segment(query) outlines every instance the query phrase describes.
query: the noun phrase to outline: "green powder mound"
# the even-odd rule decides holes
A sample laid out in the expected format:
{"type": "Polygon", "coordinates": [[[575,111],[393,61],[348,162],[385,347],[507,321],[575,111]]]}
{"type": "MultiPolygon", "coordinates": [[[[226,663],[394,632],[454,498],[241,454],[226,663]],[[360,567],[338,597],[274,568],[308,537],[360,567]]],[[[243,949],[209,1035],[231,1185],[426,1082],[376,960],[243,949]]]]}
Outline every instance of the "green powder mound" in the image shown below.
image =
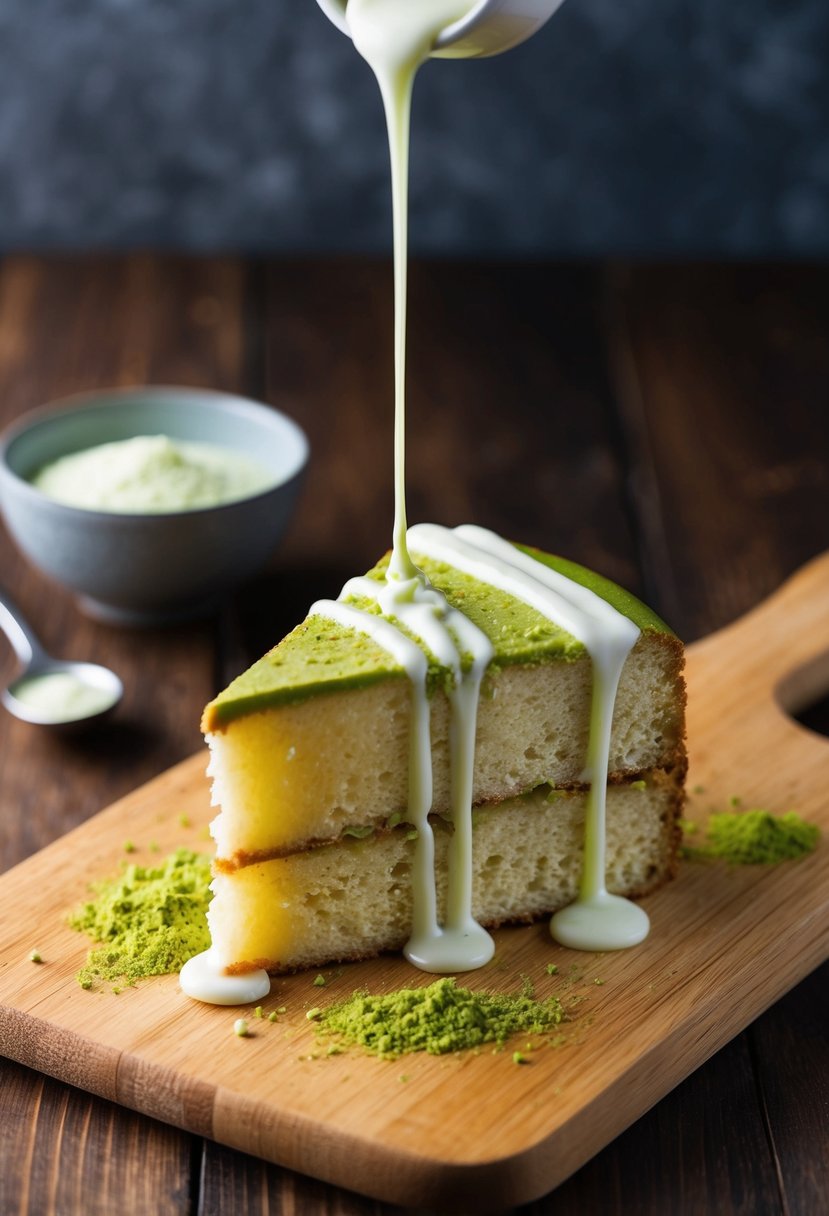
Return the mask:
{"type": "Polygon", "coordinates": [[[209,857],[181,848],[154,867],[129,864],[120,876],[94,885],[95,899],[72,912],[69,924],[102,945],[90,951],[86,964],[76,977],[82,987],[89,988],[96,981],[123,980],[130,983],[145,977],[178,971],[190,957],[210,947],[210,937],[206,920],[206,912],[211,896],[209,889],[211,870],[209,857]]]}
{"type": "Polygon", "coordinates": [[[800,857],[815,850],[820,836],[819,827],[805,821],[793,811],[776,816],[766,810],[754,809],[741,813],[722,812],[713,814],[708,821],[706,842],[698,846],[686,847],[686,854],[692,858],[721,858],[732,864],[773,864],[800,857]]]}
{"type": "Polygon", "coordinates": [[[456,986],[455,978],[443,978],[424,988],[404,989],[380,996],[357,991],[348,999],[321,1012],[317,1024],[319,1033],[338,1036],[346,1044],[359,1046],[373,1054],[391,1060],[404,1053],[421,1052],[437,1055],[473,1048],[490,1042],[501,1046],[515,1033],[540,1034],[559,1026],[566,1017],[561,1002],[554,996],[538,1002],[527,989],[513,996],[473,992],[456,986]]]}

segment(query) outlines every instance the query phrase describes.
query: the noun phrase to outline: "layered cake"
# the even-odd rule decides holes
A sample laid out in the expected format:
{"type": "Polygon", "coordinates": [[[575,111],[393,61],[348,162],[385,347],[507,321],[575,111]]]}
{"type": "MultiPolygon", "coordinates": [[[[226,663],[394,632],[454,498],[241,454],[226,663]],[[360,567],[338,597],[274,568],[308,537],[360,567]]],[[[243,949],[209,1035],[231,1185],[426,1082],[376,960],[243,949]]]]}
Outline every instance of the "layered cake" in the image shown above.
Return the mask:
{"type": "Polygon", "coordinates": [[[465,620],[474,636],[458,641],[459,666],[454,668],[401,609],[399,618],[384,611],[388,559],[345,588],[339,600],[316,604],[306,620],[208,705],[204,717],[217,815],[211,828],[216,844],[214,896],[209,915],[214,960],[226,973],[276,972],[358,958],[404,947],[432,916],[432,937],[450,924],[464,933],[550,914],[577,899],[585,872],[585,816],[590,817],[591,780],[601,748],[603,702],[613,717],[597,782],[606,783],[606,843],[598,860],[611,895],[644,896],[674,872],[685,763],[682,644],[654,613],[615,584],[568,561],[502,541],[479,529],[420,529],[409,530],[409,549],[435,600],[426,612],[444,619],[453,638],[465,620]],[[458,692],[476,666],[475,637],[480,639],[466,792],[463,787],[458,692]],[[599,677],[606,664],[606,620],[617,621],[625,638],[615,699],[599,677]],[[420,684],[425,695],[429,752],[425,795],[415,779],[420,684]],[[414,676],[394,646],[392,634],[423,655],[422,672],[414,676]],[[577,635],[592,612],[602,624],[587,645],[577,635]],[[457,911],[467,883],[471,907],[457,911]],[[469,837],[469,857],[459,853],[469,837]]]}

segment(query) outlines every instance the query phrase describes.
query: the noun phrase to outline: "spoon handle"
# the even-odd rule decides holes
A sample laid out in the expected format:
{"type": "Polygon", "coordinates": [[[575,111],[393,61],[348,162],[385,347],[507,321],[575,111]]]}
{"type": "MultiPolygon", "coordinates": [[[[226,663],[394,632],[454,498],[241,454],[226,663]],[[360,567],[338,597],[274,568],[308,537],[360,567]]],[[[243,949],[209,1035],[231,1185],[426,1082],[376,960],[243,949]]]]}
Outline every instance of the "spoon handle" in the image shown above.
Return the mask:
{"type": "Polygon", "coordinates": [[[35,659],[46,655],[39,640],[15,604],[6,593],[0,590],[0,629],[5,634],[21,664],[28,667],[35,659]]]}

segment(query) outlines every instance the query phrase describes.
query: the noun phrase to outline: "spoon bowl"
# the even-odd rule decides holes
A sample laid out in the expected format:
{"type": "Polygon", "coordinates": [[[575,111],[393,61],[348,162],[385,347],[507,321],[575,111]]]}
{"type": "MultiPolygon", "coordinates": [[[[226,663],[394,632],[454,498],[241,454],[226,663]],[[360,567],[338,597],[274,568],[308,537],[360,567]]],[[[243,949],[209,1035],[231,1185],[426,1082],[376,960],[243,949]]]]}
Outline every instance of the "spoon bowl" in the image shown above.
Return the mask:
{"type": "MultiPolygon", "coordinates": [[[[524,41],[539,29],[557,10],[564,0],[476,0],[465,16],[447,26],[438,37],[432,52],[433,57],[452,58],[486,57],[506,51],[524,41]]],[[[318,0],[318,4],[329,18],[344,34],[351,36],[346,14],[347,0],[318,0]]]]}
{"type": "Polygon", "coordinates": [[[45,651],[30,626],[8,596],[0,592],[0,630],[6,634],[23,670],[0,695],[0,701],[9,713],[28,723],[53,728],[68,729],[91,725],[109,714],[121,700],[124,690],[120,678],[108,668],[98,664],[80,661],[65,661],[54,658],[45,651]]]}

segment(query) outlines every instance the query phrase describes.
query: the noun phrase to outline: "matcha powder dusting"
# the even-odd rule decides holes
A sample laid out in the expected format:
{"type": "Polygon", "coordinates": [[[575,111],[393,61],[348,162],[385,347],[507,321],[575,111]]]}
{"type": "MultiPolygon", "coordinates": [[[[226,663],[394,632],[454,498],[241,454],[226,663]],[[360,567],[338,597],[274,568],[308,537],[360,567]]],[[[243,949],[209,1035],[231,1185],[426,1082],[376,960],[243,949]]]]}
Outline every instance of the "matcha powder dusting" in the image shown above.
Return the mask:
{"type": "Polygon", "coordinates": [[[211,877],[209,857],[180,848],[153,868],[129,864],[118,877],[95,885],[95,899],[74,911],[69,918],[70,925],[102,944],[90,952],[86,964],[76,977],[83,988],[91,988],[96,981],[125,980],[128,984],[145,977],[178,971],[189,958],[209,947],[210,938],[205,915],[211,897],[209,887],[211,877]]]}
{"type": "Polygon", "coordinates": [[[555,996],[537,1002],[527,987],[518,995],[477,993],[457,986],[454,978],[444,978],[424,988],[404,989],[378,996],[357,992],[343,1002],[331,1006],[319,1016],[318,1033],[336,1035],[347,1044],[360,1046],[372,1054],[392,1059],[404,1053],[421,1052],[437,1055],[477,1047],[488,1042],[502,1046],[513,1033],[540,1034],[559,1026],[566,1017],[560,1002],[555,996]]]}
{"type": "Polygon", "coordinates": [[[689,858],[706,857],[721,858],[734,865],[749,864],[773,864],[800,857],[816,849],[820,834],[819,826],[806,822],[793,811],[778,817],[765,810],[754,809],[740,813],[725,812],[712,814],[707,825],[707,840],[699,846],[685,847],[689,858]]]}

